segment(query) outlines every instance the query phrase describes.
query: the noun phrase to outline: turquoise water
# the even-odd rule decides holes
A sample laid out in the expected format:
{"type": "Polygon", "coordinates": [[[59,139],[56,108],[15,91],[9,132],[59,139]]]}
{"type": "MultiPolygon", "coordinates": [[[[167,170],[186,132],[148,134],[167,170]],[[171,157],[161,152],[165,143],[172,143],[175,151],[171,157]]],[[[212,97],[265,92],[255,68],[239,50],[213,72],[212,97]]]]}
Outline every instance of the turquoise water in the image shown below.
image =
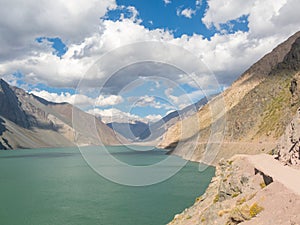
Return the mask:
{"type": "MultiPolygon", "coordinates": [[[[197,163],[190,162],[173,177],[158,184],[142,187],[133,187],[116,184],[101,177],[90,168],[84,160],[77,148],[66,148],[62,149],[48,149],[1,151],[0,156],[0,224],[11,225],[90,225],[98,224],[105,225],[156,225],[165,224],[173,218],[175,214],[179,213],[192,204],[197,196],[201,195],[207,187],[215,171],[213,167],[209,167],[203,172],[199,172],[197,163]]],[[[109,147],[114,157],[127,163],[139,165],[146,165],[158,162],[166,157],[163,151],[139,152],[129,150],[124,147],[109,147]]]]}

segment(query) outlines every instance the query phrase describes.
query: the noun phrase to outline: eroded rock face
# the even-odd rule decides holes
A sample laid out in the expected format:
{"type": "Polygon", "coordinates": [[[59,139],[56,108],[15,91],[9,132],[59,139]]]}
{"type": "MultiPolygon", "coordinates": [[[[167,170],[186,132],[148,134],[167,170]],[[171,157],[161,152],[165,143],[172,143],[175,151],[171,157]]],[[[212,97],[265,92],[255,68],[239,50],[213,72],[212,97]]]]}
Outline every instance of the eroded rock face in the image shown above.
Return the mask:
{"type": "Polygon", "coordinates": [[[299,108],[296,115],[287,128],[285,133],[280,139],[276,150],[277,150],[278,157],[277,158],[282,162],[288,165],[294,166],[298,168],[300,168],[300,108],[299,108]]]}

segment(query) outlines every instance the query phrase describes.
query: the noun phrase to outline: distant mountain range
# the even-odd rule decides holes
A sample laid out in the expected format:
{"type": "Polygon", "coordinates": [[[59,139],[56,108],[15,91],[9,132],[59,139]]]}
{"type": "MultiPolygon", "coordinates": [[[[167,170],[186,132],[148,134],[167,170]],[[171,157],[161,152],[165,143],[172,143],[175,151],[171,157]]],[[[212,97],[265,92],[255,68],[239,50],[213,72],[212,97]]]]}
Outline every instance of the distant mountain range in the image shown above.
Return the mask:
{"type": "Polygon", "coordinates": [[[116,122],[108,123],[107,125],[131,141],[138,142],[147,142],[158,143],[162,139],[162,135],[166,132],[168,128],[175,124],[177,122],[194,114],[202,107],[207,103],[209,98],[210,99],[217,95],[210,95],[212,96],[202,98],[202,99],[194,104],[188,106],[181,110],[174,111],[168,114],[164,117],[156,122],[148,124],[140,121],[132,121],[129,123],[120,123],[116,122]]]}
{"type": "Polygon", "coordinates": [[[300,105],[300,31],[278,46],[271,52],[262,58],[245,72],[225,91],[210,101],[195,114],[187,118],[172,125],[163,136],[160,146],[161,147],[174,149],[172,153],[188,159],[200,161],[208,145],[213,124],[221,125],[219,130],[214,130],[215,134],[223,135],[223,140],[217,156],[214,160],[216,162],[221,158],[229,158],[235,154],[242,153],[253,154],[263,152],[269,152],[276,146],[277,140],[283,133],[295,114],[300,105]],[[213,118],[211,114],[211,106],[216,108],[217,106],[225,111],[225,115],[219,114],[213,118]],[[192,143],[196,145],[194,154],[189,155],[192,143]],[[182,127],[188,128],[183,130],[182,127]]]}
{"type": "Polygon", "coordinates": [[[121,139],[124,143],[125,139],[121,135],[117,134],[110,128],[92,115],[84,112],[70,104],[66,103],[54,103],[28,93],[19,88],[8,85],[4,80],[0,79],[0,149],[36,148],[49,147],[63,147],[77,145],[101,145],[99,144],[112,145],[119,144],[121,139]],[[73,116],[81,121],[72,121],[73,116]]]}

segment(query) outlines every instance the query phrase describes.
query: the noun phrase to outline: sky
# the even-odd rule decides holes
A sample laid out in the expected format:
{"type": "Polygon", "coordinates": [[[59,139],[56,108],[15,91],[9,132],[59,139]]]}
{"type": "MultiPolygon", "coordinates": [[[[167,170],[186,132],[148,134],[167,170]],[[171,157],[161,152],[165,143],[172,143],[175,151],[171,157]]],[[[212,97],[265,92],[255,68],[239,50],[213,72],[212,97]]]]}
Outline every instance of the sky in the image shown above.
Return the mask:
{"type": "Polygon", "coordinates": [[[90,113],[100,116],[105,122],[133,120],[140,120],[146,122],[158,120],[170,112],[196,102],[205,96],[223,91],[249,67],[280,43],[299,30],[300,22],[298,18],[299,0],[152,0],[75,0],[71,1],[59,0],[48,1],[44,0],[0,0],[0,76],[12,85],[20,87],[29,92],[54,102],[69,102],[90,113]]]}

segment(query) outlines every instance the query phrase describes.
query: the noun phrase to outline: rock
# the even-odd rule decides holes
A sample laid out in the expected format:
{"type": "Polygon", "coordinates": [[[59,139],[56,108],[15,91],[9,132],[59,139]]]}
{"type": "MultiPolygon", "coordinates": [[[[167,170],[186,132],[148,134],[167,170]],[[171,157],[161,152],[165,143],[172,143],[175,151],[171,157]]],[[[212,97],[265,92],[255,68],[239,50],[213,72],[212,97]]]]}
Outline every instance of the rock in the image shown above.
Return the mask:
{"type": "Polygon", "coordinates": [[[287,128],[285,134],[281,137],[275,150],[276,151],[278,155],[277,159],[287,165],[295,166],[296,167],[300,167],[300,108],[299,108],[296,115],[287,128]]]}

